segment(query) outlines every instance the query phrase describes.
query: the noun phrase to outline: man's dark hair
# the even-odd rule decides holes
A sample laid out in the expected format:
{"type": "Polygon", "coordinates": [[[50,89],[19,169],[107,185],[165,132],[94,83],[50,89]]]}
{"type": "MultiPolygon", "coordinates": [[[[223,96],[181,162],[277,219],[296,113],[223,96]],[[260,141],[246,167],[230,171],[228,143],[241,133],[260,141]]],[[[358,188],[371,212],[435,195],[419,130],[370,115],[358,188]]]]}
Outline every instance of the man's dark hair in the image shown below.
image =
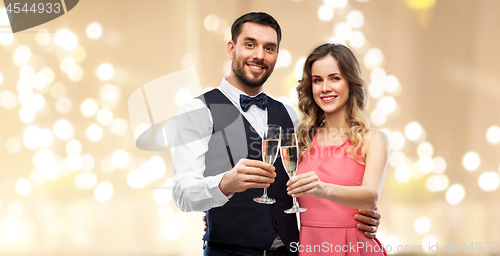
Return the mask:
{"type": "Polygon", "coordinates": [[[282,36],[280,27],[277,21],[270,15],[266,13],[262,12],[252,12],[244,15],[235,20],[231,27],[232,41],[236,43],[237,38],[241,32],[241,28],[245,22],[250,22],[265,26],[269,26],[275,30],[277,34],[278,46],[279,46],[282,36]]]}

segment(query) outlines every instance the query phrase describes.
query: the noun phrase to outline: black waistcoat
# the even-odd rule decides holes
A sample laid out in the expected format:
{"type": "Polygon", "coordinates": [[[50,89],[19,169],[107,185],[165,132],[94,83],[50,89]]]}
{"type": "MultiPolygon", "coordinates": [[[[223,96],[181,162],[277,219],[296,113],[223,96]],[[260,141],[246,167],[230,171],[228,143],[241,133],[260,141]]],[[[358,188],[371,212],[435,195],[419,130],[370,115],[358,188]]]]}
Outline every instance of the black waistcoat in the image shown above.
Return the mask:
{"type": "MultiPolygon", "coordinates": [[[[278,232],[286,247],[289,248],[291,242],[298,242],[298,228],[295,214],[285,214],[284,210],[293,206],[292,198],[286,194],[286,184],[288,178],[279,155],[274,164],[277,175],[273,184],[268,189],[268,196],[275,199],[277,203],[270,205],[260,204],[253,201],[253,197],[260,197],[263,193],[263,189],[249,189],[243,192],[235,193],[225,205],[211,209],[206,213],[208,228],[202,240],[265,250],[270,248],[278,232]]],[[[228,171],[242,158],[262,160],[261,149],[262,139],[250,124],[239,111],[221,91],[214,89],[199,97],[207,106],[210,110],[212,117],[214,129],[209,144],[209,149],[205,156],[206,170],[203,176],[211,176],[228,171]]],[[[268,104],[268,124],[275,124],[281,126],[284,132],[293,132],[293,124],[286,109],[283,104],[269,97],[268,104]]]]}

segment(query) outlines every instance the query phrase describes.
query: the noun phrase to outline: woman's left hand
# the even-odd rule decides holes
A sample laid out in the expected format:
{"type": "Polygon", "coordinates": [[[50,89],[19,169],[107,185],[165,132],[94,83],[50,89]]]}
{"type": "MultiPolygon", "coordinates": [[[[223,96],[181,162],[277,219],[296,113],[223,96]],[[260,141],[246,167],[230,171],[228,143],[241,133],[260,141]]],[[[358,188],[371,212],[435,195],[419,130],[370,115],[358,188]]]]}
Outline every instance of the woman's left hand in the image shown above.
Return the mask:
{"type": "Polygon", "coordinates": [[[304,174],[297,175],[288,181],[286,185],[288,186],[287,190],[289,195],[295,197],[299,197],[310,194],[317,198],[324,198],[325,192],[325,185],[318,177],[315,172],[302,173],[304,174]]]}

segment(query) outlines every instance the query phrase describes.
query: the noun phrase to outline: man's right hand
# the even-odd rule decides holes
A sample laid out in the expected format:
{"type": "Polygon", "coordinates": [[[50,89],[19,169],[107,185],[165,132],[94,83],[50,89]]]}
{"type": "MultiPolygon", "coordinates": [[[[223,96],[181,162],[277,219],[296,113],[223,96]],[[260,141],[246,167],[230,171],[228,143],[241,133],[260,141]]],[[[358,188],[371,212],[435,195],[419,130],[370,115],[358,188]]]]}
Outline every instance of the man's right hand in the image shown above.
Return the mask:
{"type": "Polygon", "coordinates": [[[232,193],[245,191],[250,188],[266,188],[270,186],[270,184],[274,182],[276,175],[274,166],[259,160],[241,159],[230,171],[224,174],[219,185],[221,192],[226,196],[232,193]]]}

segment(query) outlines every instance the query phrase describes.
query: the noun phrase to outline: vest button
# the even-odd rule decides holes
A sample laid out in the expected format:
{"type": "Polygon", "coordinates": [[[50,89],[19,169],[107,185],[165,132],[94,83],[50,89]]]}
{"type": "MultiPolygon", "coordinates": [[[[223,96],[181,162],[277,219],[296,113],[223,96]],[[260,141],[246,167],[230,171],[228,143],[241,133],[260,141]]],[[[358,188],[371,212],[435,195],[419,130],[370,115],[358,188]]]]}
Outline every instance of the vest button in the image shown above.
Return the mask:
{"type": "Polygon", "coordinates": [[[275,225],[278,226],[278,222],[279,221],[275,220],[275,225]]]}

